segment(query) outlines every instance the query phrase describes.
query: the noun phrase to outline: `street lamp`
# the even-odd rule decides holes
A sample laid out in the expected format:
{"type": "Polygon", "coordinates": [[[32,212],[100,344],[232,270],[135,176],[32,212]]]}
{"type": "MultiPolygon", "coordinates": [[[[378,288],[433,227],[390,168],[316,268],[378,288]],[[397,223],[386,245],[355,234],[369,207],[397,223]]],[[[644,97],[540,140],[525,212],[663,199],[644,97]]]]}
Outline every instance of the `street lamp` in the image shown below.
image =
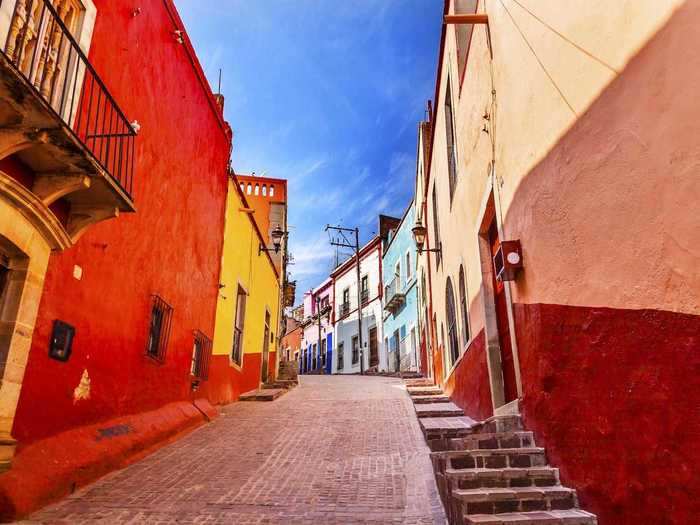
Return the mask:
{"type": "Polygon", "coordinates": [[[259,246],[259,255],[263,252],[270,252],[279,253],[281,246],[281,241],[285,234],[278,224],[270,234],[273,242],[272,248],[265,247],[262,243],[259,246]]]}
{"type": "Polygon", "coordinates": [[[416,223],[412,229],[412,232],[417,249],[418,253],[421,254],[425,251],[426,252],[434,252],[441,253],[441,247],[433,249],[423,249],[425,242],[427,231],[426,227],[422,223],[420,217],[416,220],[416,223]]]}

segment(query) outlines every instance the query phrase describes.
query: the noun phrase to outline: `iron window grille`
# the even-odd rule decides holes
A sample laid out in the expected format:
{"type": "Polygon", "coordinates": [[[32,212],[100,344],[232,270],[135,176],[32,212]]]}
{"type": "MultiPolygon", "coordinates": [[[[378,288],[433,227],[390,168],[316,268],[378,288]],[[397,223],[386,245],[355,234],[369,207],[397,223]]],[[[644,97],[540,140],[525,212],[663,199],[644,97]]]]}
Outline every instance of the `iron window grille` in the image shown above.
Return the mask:
{"type": "Polygon", "coordinates": [[[151,316],[146,351],[146,355],[161,363],[165,361],[167,346],[171,329],[173,308],[167,302],[157,295],[152,295],[153,299],[151,309],[151,316]]]}
{"type": "Polygon", "coordinates": [[[212,351],[212,341],[204,334],[200,330],[195,330],[194,333],[193,352],[192,357],[191,372],[192,376],[203,381],[208,379],[209,367],[212,351]]]}
{"type": "Polygon", "coordinates": [[[245,312],[247,295],[243,288],[238,286],[236,310],[234,324],[234,334],[231,355],[231,360],[239,366],[241,366],[242,362],[243,338],[243,333],[245,317],[245,312]]]}
{"type": "Polygon", "coordinates": [[[455,130],[453,114],[451,87],[451,81],[448,76],[444,107],[445,111],[445,118],[446,138],[448,162],[448,176],[449,182],[450,200],[452,200],[457,180],[457,166],[455,136],[455,130]]]}
{"type": "Polygon", "coordinates": [[[339,343],[338,346],[338,352],[337,369],[341,371],[344,367],[344,343],[339,343]]]}
{"type": "Polygon", "coordinates": [[[352,364],[357,364],[359,361],[359,340],[358,336],[353,336],[352,341],[352,364]]]}
{"type": "Polygon", "coordinates": [[[448,330],[448,342],[451,361],[450,365],[454,365],[459,357],[460,354],[459,349],[458,333],[456,313],[454,294],[452,283],[450,278],[448,277],[446,287],[446,306],[448,330]]]}

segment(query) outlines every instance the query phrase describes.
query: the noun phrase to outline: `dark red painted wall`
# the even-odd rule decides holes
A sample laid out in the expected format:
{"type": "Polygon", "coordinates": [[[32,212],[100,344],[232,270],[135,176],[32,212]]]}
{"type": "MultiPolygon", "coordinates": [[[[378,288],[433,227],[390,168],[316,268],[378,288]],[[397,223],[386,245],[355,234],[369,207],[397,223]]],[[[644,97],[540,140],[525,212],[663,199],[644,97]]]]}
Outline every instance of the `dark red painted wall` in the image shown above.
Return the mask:
{"type": "Polygon", "coordinates": [[[601,525],[651,523],[662,525],[695,523],[700,512],[697,496],[700,491],[699,463],[700,413],[696,396],[700,389],[700,317],[658,310],[630,310],[538,304],[515,304],[515,315],[524,392],[523,409],[526,426],[535,432],[539,445],[546,446],[551,463],[560,468],[563,482],[577,488],[582,506],[598,515],[601,525]]]}
{"type": "Polygon", "coordinates": [[[213,339],[227,178],[226,169],[230,146],[228,130],[212,108],[211,101],[183,45],[176,43],[172,31],[176,28],[166,9],[166,2],[148,2],[137,17],[132,16],[133,3],[121,0],[95,0],[98,11],[90,54],[91,61],[129,120],[138,120],[142,127],[137,139],[137,164],[134,194],[138,211],[91,227],[75,247],[51,257],[13,434],[22,445],[76,426],[156,408],[173,401],[192,399],[189,377],[193,330],[199,329],[213,339]],[[158,293],[175,308],[166,362],[160,366],[144,356],[152,293],[158,293]],[[61,319],[77,327],[73,353],[67,364],[47,358],[47,344],[53,319],[61,319]],[[91,399],[74,402],[73,391],[78,385],[84,369],[91,378],[91,399]],[[82,281],[71,277],[76,264],[83,268],[82,281]]]}
{"type": "Polygon", "coordinates": [[[491,396],[485,346],[485,333],[483,328],[473,339],[453,372],[448,378],[444,385],[444,390],[451,398],[454,403],[464,409],[466,415],[476,420],[483,420],[493,415],[492,401],[491,396]]]}

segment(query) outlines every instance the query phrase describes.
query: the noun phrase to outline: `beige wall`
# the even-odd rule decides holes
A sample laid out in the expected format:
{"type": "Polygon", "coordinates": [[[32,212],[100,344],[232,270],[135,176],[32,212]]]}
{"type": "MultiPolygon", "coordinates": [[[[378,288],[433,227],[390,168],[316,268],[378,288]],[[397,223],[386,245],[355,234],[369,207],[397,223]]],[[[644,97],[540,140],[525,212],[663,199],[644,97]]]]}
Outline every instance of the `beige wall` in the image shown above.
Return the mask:
{"type": "MultiPolygon", "coordinates": [[[[520,238],[523,244],[525,272],[511,291],[515,302],[662,309],[699,314],[700,277],[696,222],[689,210],[698,199],[698,184],[688,186],[688,173],[670,173],[673,157],[681,155],[690,144],[663,148],[664,162],[655,162],[644,119],[629,123],[625,115],[610,114],[610,121],[600,118],[581,134],[583,140],[605,135],[607,140],[591,141],[590,156],[603,152],[595,161],[579,152],[567,159],[565,151],[538,184],[543,161],[584,118],[616,82],[623,81],[632,59],[661,30],[683,0],[632,0],[611,2],[600,0],[481,0],[478,10],[488,12],[494,60],[490,62],[485,25],[475,27],[463,84],[460,90],[455,43],[455,25],[447,27],[428,195],[428,232],[432,236],[430,193],[437,186],[444,263],[436,268],[433,254],[433,305],[440,325],[445,319],[445,283],[449,275],[456,288],[460,263],[466,269],[472,336],[484,326],[484,311],[481,301],[481,273],[477,236],[487,195],[494,186],[502,238],[520,238]],[[448,184],[444,105],[448,75],[451,82],[456,118],[458,181],[451,207],[448,184]],[[648,155],[652,167],[646,177],[631,177],[625,171],[625,159],[633,166],[637,155],[648,155]],[[609,177],[601,184],[597,163],[608,162],[609,177]],[[495,180],[489,170],[493,146],[495,153],[495,180]],[[656,213],[639,213],[654,208],[656,213]]],[[[643,114],[643,107],[626,107],[622,96],[619,111],[643,114]]],[[[649,111],[669,111],[669,103],[662,101],[649,111]]],[[[659,85],[660,95],[669,86],[659,85]]]]}

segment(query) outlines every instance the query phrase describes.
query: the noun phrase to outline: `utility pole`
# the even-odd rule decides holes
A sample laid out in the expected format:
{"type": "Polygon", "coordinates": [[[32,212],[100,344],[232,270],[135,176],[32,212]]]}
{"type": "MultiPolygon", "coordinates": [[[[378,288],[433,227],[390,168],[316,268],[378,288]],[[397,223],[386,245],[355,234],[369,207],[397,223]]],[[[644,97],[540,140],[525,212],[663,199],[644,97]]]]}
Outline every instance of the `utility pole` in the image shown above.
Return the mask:
{"type": "Polygon", "coordinates": [[[363,344],[362,321],[361,274],[360,264],[359,245],[359,228],[346,228],[338,226],[334,226],[326,225],[326,231],[335,231],[340,235],[336,238],[331,238],[331,245],[333,246],[354,249],[356,261],[357,289],[358,335],[359,351],[360,369],[361,375],[364,375],[364,355],[363,344]],[[347,234],[354,234],[354,242],[349,239],[347,234]]]}

